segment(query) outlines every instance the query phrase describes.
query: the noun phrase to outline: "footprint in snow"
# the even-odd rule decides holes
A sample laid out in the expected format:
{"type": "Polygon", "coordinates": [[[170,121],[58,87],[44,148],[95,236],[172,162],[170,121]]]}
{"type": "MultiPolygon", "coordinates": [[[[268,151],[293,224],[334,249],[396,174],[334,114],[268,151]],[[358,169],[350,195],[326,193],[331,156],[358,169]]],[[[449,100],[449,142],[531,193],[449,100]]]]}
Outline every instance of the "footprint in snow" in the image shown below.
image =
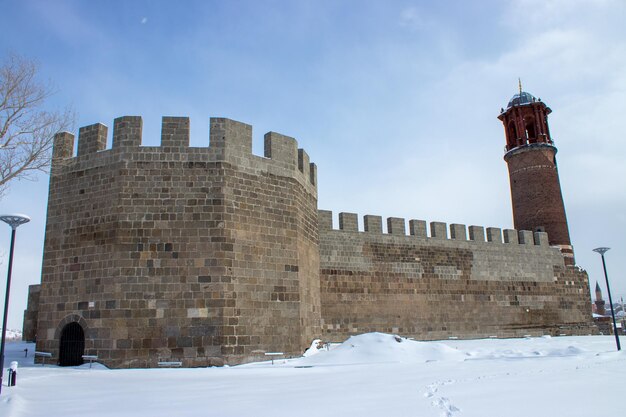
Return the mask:
{"type": "Polygon", "coordinates": [[[447,397],[442,397],[432,402],[432,405],[437,407],[442,410],[441,417],[452,417],[454,413],[461,411],[458,407],[454,406],[447,397]]]}

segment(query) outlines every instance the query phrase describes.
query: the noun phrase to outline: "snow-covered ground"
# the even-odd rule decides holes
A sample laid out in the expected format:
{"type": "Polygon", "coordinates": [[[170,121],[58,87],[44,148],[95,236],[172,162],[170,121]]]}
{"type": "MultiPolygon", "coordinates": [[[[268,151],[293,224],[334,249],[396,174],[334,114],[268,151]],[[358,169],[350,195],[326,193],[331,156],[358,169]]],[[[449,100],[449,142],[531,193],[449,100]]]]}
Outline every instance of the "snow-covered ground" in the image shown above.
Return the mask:
{"type": "MultiPolygon", "coordinates": [[[[8,329],[5,336],[6,340],[13,341],[22,339],[22,333],[20,330],[16,330],[8,329]]],[[[1,327],[0,329],[0,333],[2,331],[1,327]]]]}
{"type": "Polygon", "coordinates": [[[472,340],[468,341],[418,342],[380,333],[372,333],[354,337],[330,350],[322,349],[316,354],[302,358],[250,364],[234,367],[191,369],[145,369],[109,370],[101,366],[72,368],[33,365],[33,344],[9,342],[5,369],[12,359],[20,361],[16,387],[6,387],[6,373],[0,401],[0,417],[49,416],[131,416],[135,417],[208,416],[290,416],[378,416],[502,417],[507,416],[581,416],[622,415],[626,378],[626,354],[615,352],[614,338],[610,336],[472,340]],[[29,348],[28,358],[24,358],[24,348],[29,348]]]}

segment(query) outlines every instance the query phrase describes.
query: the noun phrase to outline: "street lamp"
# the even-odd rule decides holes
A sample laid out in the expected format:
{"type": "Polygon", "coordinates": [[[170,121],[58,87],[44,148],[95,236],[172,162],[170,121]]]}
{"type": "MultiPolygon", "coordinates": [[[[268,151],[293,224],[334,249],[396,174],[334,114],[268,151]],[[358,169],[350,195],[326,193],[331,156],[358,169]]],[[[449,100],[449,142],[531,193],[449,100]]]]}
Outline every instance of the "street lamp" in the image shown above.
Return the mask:
{"type": "Polygon", "coordinates": [[[620,351],[621,349],[616,323],[614,311],[610,289],[608,277],[606,267],[604,255],[610,248],[606,247],[600,247],[592,250],[598,253],[601,255],[604,272],[611,311],[612,315],[613,324],[615,340],[616,340],[617,350],[620,351]]]}
{"type": "Polygon", "coordinates": [[[4,365],[5,340],[7,329],[6,330],[9,301],[9,297],[11,278],[13,258],[14,244],[17,227],[31,220],[28,216],[21,214],[9,214],[7,215],[1,215],[0,219],[9,225],[12,229],[9,259],[7,281],[2,328],[2,333],[0,345],[0,392],[1,394],[4,365]]]}

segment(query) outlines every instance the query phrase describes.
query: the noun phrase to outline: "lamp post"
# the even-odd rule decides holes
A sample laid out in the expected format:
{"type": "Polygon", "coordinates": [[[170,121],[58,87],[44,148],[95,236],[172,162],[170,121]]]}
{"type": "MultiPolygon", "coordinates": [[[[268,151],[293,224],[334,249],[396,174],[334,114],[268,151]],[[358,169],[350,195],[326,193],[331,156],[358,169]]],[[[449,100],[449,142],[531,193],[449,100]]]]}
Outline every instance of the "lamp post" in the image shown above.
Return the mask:
{"type": "Polygon", "coordinates": [[[14,246],[16,231],[17,227],[31,220],[28,216],[21,214],[10,214],[6,215],[1,215],[0,219],[6,223],[12,228],[9,258],[6,290],[2,328],[2,332],[0,346],[0,392],[1,394],[4,366],[4,357],[7,320],[8,312],[11,277],[12,269],[14,246]]]}
{"type": "Polygon", "coordinates": [[[610,248],[606,247],[600,247],[592,250],[598,253],[601,255],[604,273],[607,287],[607,291],[609,299],[611,309],[613,324],[614,334],[616,342],[617,350],[620,351],[621,349],[618,332],[617,329],[616,322],[612,300],[609,283],[606,267],[604,255],[610,248]]]}

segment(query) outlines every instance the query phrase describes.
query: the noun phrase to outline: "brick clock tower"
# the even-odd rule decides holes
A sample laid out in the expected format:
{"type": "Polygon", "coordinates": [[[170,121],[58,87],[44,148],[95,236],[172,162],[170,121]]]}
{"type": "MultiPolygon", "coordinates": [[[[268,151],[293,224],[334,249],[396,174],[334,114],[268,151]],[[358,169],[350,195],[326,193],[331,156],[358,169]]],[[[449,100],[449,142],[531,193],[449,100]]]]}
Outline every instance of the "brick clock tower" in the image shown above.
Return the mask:
{"type": "Polygon", "coordinates": [[[514,222],[515,229],[548,232],[550,246],[558,246],[564,256],[566,264],[571,265],[575,263],[573,249],[571,245],[555,155],[557,151],[549,131],[548,119],[551,109],[539,99],[522,90],[520,82],[520,91],[511,98],[506,109],[502,109],[498,119],[503,122],[506,138],[506,146],[504,158],[507,163],[509,172],[514,222]]]}

